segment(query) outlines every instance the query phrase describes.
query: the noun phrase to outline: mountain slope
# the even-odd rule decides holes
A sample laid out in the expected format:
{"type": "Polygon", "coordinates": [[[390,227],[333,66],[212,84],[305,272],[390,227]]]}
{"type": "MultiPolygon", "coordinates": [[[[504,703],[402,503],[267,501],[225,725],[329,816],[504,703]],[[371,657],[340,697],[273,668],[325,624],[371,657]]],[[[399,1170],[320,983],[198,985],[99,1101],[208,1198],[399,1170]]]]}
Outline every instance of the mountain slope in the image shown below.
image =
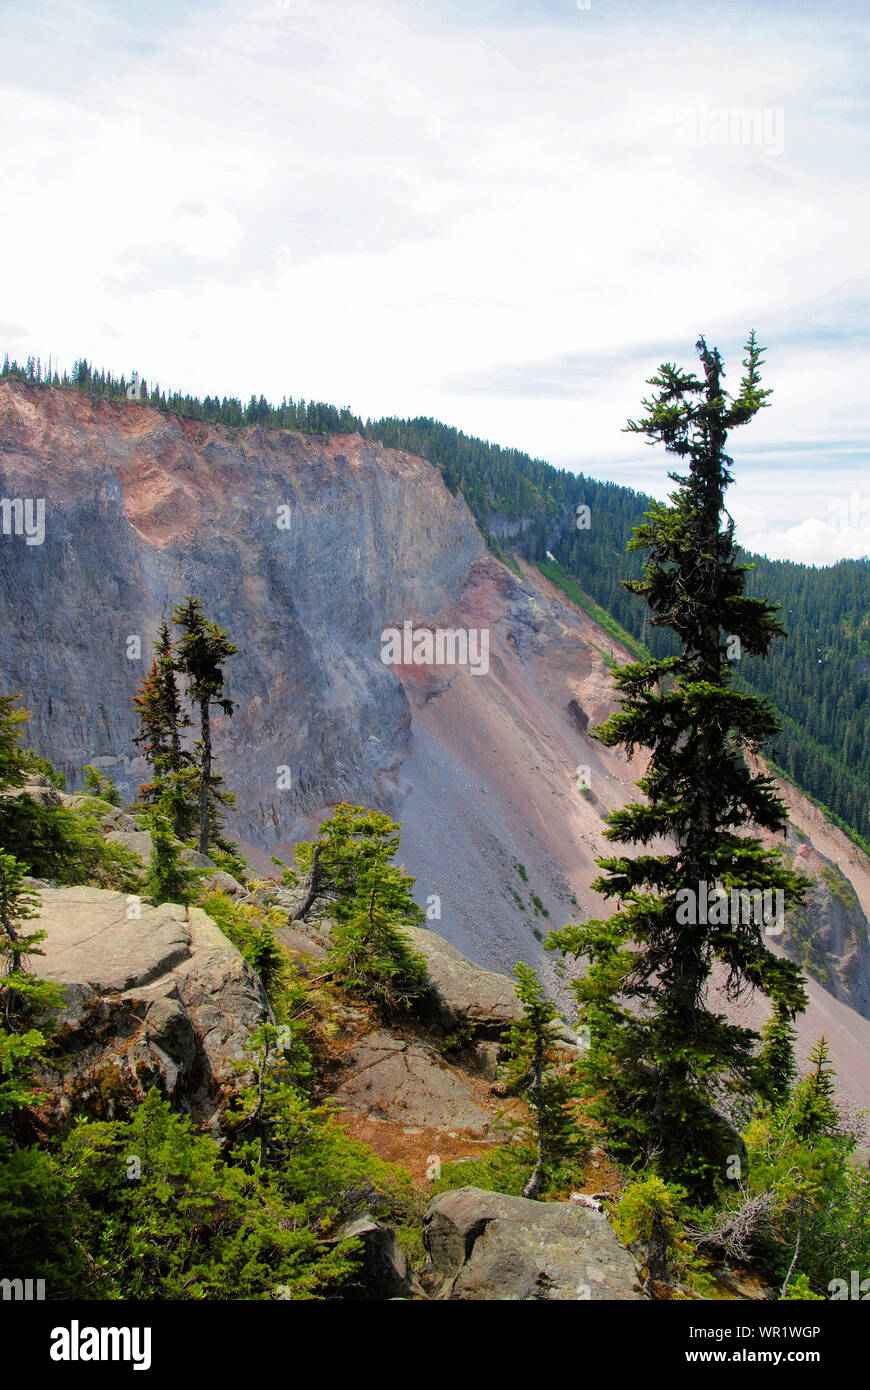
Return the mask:
{"type": "MultiPolygon", "coordinates": [[[[629,655],[537,569],[521,563],[519,578],[489,553],[463,498],[450,492],[436,467],[356,435],[315,438],[251,427],[239,431],[164,414],[151,406],[0,382],[0,488],[4,497],[46,498],[45,544],[27,547],[22,535],[0,540],[0,663],[5,689],[21,690],[33,715],[29,740],[76,781],[85,762],[100,765],[131,796],[145,771],[133,745],[132,693],[148,666],[158,621],[185,592],[195,593],[241,648],[225,670],[237,714],[216,726],[216,758],[239,802],[231,830],[257,852],[262,866],[316,826],[323,809],[343,799],[381,806],[404,823],[402,852],[432,926],[481,964],[508,971],[519,958],[541,967],[552,994],[567,1002],[557,963],[535,935],[604,906],[589,889],[603,841],[602,814],[630,799],[639,769],[585,735],[612,707],[607,661],[629,655]],[[489,632],[488,670],[477,675],[468,666],[385,666],[380,659],[382,631],[407,622],[489,632]],[[139,659],[128,658],[130,636],[142,638],[139,659]],[[280,788],[279,769],[290,768],[292,786],[280,788]],[[282,506],[291,508],[286,530],[277,524],[282,506]]],[[[825,1027],[849,1103],[870,1104],[870,1023],[845,1001],[861,1002],[861,980],[838,1000],[822,989],[801,1028],[801,1053],[825,1027]]],[[[870,908],[868,860],[792,790],[794,819],[832,863],[839,860],[866,913],[870,908]]]]}

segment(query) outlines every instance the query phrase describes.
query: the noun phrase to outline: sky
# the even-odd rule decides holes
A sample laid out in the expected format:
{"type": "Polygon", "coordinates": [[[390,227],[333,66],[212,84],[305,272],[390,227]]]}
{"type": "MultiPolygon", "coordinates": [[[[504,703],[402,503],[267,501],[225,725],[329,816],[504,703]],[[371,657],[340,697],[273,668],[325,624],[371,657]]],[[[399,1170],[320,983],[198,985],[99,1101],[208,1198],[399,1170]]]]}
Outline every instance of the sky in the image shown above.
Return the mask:
{"type": "Polygon", "coordinates": [[[742,545],[765,554],[818,564],[870,553],[870,266],[868,12],[862,3],[640,4],[630,0],[320,0],[153,0],[146,6],[95,0],[0,0],[0,351],[71,365],[79,357],[190,393],[322,399],[366,415],[426,415],[565,467],[665,496],[670,459],[624,431],[660,361],[692,366],[699,333],[720,349],[735,392],[750,328],[765,346],[770,408],[730,438],[735,483],[728,497],[742,545]]]}

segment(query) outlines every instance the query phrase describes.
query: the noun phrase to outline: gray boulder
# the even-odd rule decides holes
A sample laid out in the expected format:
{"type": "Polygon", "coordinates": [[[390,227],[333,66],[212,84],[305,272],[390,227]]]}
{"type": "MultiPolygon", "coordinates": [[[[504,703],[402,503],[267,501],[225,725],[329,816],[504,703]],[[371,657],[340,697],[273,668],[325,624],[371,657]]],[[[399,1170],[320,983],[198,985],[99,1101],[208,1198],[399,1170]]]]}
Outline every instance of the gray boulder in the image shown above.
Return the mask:
{"type": "Polygon", "coordinates": [[[133,852],[139,856],[146,867],[150,864],[153,846],[150,832],[146,830],[110,830],[105,837],[107,842],[119,845],[133,852]]]}
{"type": "Polygon", "coordinates": [[[232,898],[240,900],[247,900],[250,896],[247,889],[225,870],[216,869],[215,871],[203,877],[202,883],[205,888],[213,892],[220,891],[225,893],[232,898]]]}
{"type": "Polygon", "coordinates": [[[259,978],[203,910],[168,904],[152,908],[134,896],[87,887],[39,888],[40,913],[34,924],[46,930],[39,974],[65,985],[65,1006],[60,1016],[58,1074],[47,1077],[58,1115],[82,1111],[101,1117],[129,1113],[153,1085],[200,1122],[211,1123],[221,1102],[222,1086],[233,1078],[232,1062],[243,1058],[246,1039],[259,1024],[273,1017],[259,978]]]}
{"type": "Polygon", "coordinates": [[[509,978],[476,965],[442,937],[424,928],[409,928],[407,932],[415,949],[424,957],[429,978],[429,987],[426,1003],[428,1014],[448,1034],[465,1025],[472,1025],[476,1037],[497,1040],[508,1026],[522,1016],[522,1009],[515,995],[513,984],[509,978]]]}
{"type": "Polygon", "coordinates": [[[316,938],[297,929],[304,925],[294,921],[291,925],[278,927],[275,932],[276,939],[290,952],[298,956],[310,956],[319,960],[325,959],[327,955],[327,948],[316,938]]]}
{"type": "Polygon", "coordinates": [[[2,800],[13,800],[24,795],[43,807],[60,807],[63,803],[61,794],[51,786],[47,778],[43,775],[31,775],[26,784],[20,787],[4,791],[0,796],[2,800]]]}
{"type": "Polygon", "coordinates": [[[180,850],[180,858],[190,867],[198,869],[215,869],[216,867],[213,860],[207,856],[202,854],[195,850],[188,848],[180,850]]]}
{"type": "Polygon", "coordinates": [[[429,1275],[435,1297],[457,1301],[574,1301],[631,1300],[642,1297],[634,1260],[599,1212],[569,1203],[544,1203],[468,1187],[437,1196],[429,1206],[424,1222],[423,1240],[430,1260],[429,1275]]]}
{"type": "Polygon", "coordinates": [[[367,1212],[345,1223],[339,1231],[334,1243],[354,1239],[359,1240],[361,1245],[358,1268],[351,1280],[341,1288],[341,1297],[350,1300],[374,1300],[407,1299],[426,1296],[400,1245],[392,1228],[379,1222],[367,1212]]]}

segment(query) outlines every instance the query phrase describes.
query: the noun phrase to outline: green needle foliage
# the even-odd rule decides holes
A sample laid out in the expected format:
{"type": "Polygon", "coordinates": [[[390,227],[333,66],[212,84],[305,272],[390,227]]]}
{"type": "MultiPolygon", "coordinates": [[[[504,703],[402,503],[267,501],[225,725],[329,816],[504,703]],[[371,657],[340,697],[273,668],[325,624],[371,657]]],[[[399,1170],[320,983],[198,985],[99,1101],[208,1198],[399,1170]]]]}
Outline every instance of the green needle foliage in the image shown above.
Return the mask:
{"type": "Polygon", "coordinates": [[[413,877],[392,863],[400,842],[400,826],[383,813],[342,804],[321,824],[316,842],[296,844],[297,871],[285,867],[284,878],[288,883],[307,887],[306,901],[296,910],[302,918],[322,892],[336,899],[330,910],[335,918],[328,961],[337,981],[389,1014],[406,1009],[425,989],[427,977],[424,959],[414,950],[403,928],[421,924],[425,916],[412,898],[413,877]]]}
{"type": "Polygon", "coordinates": [[[534,969],[518,962],[514,969],[516,995],[523,1008],[523,1017],[512,1026],[509,1033],[505,1069],[509,1090],[526,1094],[534,1117],[536,1136],[536,1155],[534,1169],[524,1186],[522,1196],[536,1199],[554,1174],[555,1165],[575,1150],[578,1140],[574,1119],[568,1107],[575,1092],[571,1079],[559,1067],[560,1059],[553,1042],[552,1025],[559,1019],[556,1009],[546,996],[534,969]]]}
{"type": "Polygon", "coordinates": [[[734,689],[732,657],[736,651],[763,656],[774,638],[785,634],[771,605],[743,594],[748,567],[740,561],[723,495],[732,479],[725,447],[729,430],[748,423],[767,402],[760,375],[761,351],[752,333],[746,348],[745,369],[736,399],[723,390],[721,356],[699,339],[700,376],[666,363],[650,381],[655,393],[643,403],[646,414],[626,427],[687,461],[687,475],[669,474],[676,486],[668,506],[654,502],[628,548],[646,552],[642,578],[626,581],[626,588],[646,600],[652,626],[671,630],[680,643],[679,655],[629,663],[614,676],[621,708],[594,733],[605,745],[650,752],[646,771],[637,784],[646,799],[609,814],[606,836],[621,845],[652,846],[654,852],[598,859],[603,874],[592,886],[621,905],[613,917],[567,928],[551,937],[551,944],[592,962],[590,972],[576,987],[583,1019],[592,1031],[585,1072],[594,1108],[617,1155],[703,1194],[733,1147],[734,1135],[722,1114],[729,1092],[763,1090],[764,1076],[756,1053],[757,1035],[712,1010],[707,990],[715,964],[730,996],[759,989],[790,1019],[807,1004],[798,967],[767,949],[759,897],[739,901],[739,892],[782,894],[783,907],[803,900],[808,880],[786,869],[780,855],[746,833],[752,825],[777,834],[785,828],[786,812],[769,776],[753,772],[747,760],[778,732],[774,711],[765,701],[734,689]],[[717,910],[705,911],[710,890],[720,894],[717,910]]]}
{"type": "Polygon", "coordinates": [[[189,903],[194,899],[198,876],[181,857],[182,846],[174,834],[170,810],[162,801],[148,812],[147,825],[151,835],[152,847],[151,856],[145,879],[145,893],[157,904],[169,902],[183,904],[189,903]]]}
{"type": "Polygon", "coordinates": [[[113,779],[100,773],[98,769],[91,765],[86,765],[83,770],[84,775],[83,790],[90,793],[109,804],[117,807],[121,806],[121,798],[113,779]]]}
{"type": "Polygon", "coordinates": [[[221,777],[213,772],[212,763],[211,712],[214,706],[230,717],[234,709],[233,701],[225,695],[222,662],[238,652],[238,647],[229,641],[226,633],[214,622],[206,617],[200,600],[187,596],[173,611],[173,621],[182,629],[174,660],[176,669],[187,680],[189,698],[199,711],[199,738],[195,750],[195,759],[199,772],[199,852],[207,855],[211,838],[215,837],[219,820],[217,809],[219,805],[231,804],[233,798],[221,789],[221,777]]]}
{"type": "Polygon", "coordinates": [[[178,688],[174,646],[166,621],[160,624],[152,666],[132,701],[140,722],[139,732],[134,738],[153,770],[153,781],[143,786],[139,794],[146,807],[162,801],[168,810],[177,839],[186,840],[193,832],[197,818],[196,776],[190,753],[182,745],[182,734],[192,723],[183,708],[181,696],[178,688]]]}

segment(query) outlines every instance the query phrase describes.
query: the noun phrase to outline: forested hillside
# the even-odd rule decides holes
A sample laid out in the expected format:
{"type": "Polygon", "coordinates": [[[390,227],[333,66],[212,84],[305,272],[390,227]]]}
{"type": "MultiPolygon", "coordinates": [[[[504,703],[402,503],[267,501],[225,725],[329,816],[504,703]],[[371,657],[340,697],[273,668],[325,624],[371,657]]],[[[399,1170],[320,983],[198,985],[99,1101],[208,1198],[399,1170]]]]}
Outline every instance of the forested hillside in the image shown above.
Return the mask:
{"type": "MultiPolygon", "coordinates": [[[[438,466],[452,492],[461,491],[493,550],[507,558],[511,549],[533,562],[544,563],[548,549],[586,594],[630,634],[659,655],[669,650],[667,635],[649,630],[645,606],[623,588],[620,580],[640,574],[641,557],[624,549],[649,500],[643,493],[550,466],[519,451],[495,446],[428,418],[363,420],[350,411],[322,403],[286,398],[277,406],[253,395],[245,406],[236,398],[168,393],[142,383],[143,399],[160,409],[226,426],[300,430],[307,433],[352,432],[425,457],[438,466]],[[580,503],[590,507],[589,526],[579,530],[574,518],[580,503]]],[[[776,643],[768,660],[746,657],[741,668],[745,689],[771,698],[783,726],[772,755],[776,765],[856,836],[870,841],[870,561],[852,559],[824,569],[752,556],[755,568],[748,578],[747,592],[779,603],[789,637],[776,643]]],[[[130,382],[80,359],[69,376],[30,358],[22,365],[6,358],[1,373],[42,385],[74,387],[94,396],[125,397],[130,382]]]]}

